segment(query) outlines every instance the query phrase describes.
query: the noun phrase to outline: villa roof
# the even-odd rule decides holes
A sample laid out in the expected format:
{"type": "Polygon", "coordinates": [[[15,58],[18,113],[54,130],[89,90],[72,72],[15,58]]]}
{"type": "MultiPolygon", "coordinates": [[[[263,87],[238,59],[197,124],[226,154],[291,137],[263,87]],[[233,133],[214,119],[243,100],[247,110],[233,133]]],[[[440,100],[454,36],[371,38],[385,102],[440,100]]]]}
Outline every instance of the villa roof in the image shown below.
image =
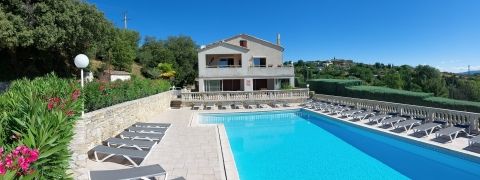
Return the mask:
{"type": "Polygon", "coordinates": [[[199,52],[201,52],[206,50],[211,49],[215,47],[221,46],[225,46],[231,48],[238,48],[245,51],[248,51],[249,49],[244,47],[228,43],[223,40],[222,41],[216,42],[208,45],[204,48],[200,49],[199,52]]]}
{"type": "Polygon", "coordinates": [[[251,35],[245,34],[240,34],[226,39],[223,41],[228,41],[239,37],[253,41],[258,42],[258,43],[272,47],[281,51],[285,50],[284,49],[282,46],[278,45],[262,39],[256,37],[251,35]]]}
{"type": "Polygon", "coordinates": [[[269,46],[278,50],[283,51],[284,49],[283,47],[265,40],[259,38],[246,34],[239,34],[229,38],[221,40],[211,44],[207,45],[206,46],[206,47],[199,50],[199,52],[207,50],[221,45],[228,45],[233,47],[240,48],[247,50],[249,49],[247,48],[233,44],[227,43],[225,42],[240,37],[244,39],[250,40],[264,45],[269,46]]]}

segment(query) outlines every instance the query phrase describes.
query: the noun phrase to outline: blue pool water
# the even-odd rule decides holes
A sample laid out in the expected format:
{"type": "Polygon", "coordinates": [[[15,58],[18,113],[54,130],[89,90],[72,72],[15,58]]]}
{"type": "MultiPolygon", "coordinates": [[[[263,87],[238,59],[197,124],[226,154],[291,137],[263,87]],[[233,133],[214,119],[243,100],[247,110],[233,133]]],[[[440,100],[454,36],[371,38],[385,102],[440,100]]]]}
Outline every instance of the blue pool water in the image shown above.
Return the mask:
{"type": "Polygon", "coordinates": [[[464,180],[471,179],[480,179],[480,165],[478,161],[459,155],[405,140],[347,124],[318,114],[303,110],[291,110],[287,111],[279,111],[248,113],[202,114],[200,119],[201,123],[223,123],[225,126],[240,178],[244,180],[265,179],[460,179],[464,180]]]}

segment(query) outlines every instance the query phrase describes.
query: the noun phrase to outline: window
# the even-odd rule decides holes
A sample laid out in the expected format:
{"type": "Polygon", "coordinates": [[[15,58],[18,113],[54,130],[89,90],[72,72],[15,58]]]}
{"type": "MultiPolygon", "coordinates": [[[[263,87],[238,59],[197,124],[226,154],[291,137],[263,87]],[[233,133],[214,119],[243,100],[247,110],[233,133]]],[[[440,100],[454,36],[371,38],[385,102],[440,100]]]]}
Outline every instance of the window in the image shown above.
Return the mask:
{"type": "Polygon", "coordinates": [[[245,40],[240,40],[240,46],[245,47],[246,49],[247,45],[247,41],[245,40]]]}
{"type": "Polygon", "coordinates": [[[222,91],[222,81],[220,80],[205,80],[205,91],[222,91]]]}
{"type": "Polygon", "coordinates": [[[253,60],[253,66],[256,67],[266,67],[266,58],[262,57],[254,57],[253,60]]]}
{"type": "Polygon", "coordinates": [[[221,58],[220,60],[219,58],[218,66],[221,68],[228,67],[232,67],[234,64],[234,59],[232,58],[221,58]]]}

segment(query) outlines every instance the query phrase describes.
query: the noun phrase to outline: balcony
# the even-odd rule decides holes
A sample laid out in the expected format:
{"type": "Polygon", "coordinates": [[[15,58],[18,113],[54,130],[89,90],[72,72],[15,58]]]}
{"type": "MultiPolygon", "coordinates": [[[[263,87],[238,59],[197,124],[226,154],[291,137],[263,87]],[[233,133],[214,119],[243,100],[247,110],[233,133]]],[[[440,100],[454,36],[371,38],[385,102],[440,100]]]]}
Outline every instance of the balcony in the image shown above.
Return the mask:
{"type": "Polygon", "coordinates": [[[252,66],[248,67],[242,66],[240,67],[208,67],[200,70],[199,75],[200,78],[229,78],[250,77],[294,77],[294,67],[292,66],[252,66]]]}
{"type": "Polygon", "coordinates": [[[261,101],[268,101],[291,100],[301,100],[309,98],[309,89],[293,89],[291,90],[265,90],[248,92],[242,91],[229,91],[207,92],[187,92],[181,93],[181,97],[183,102],[208,102],[206,101],[214,102],[237,101],[244,101],[248,100],[261,101]]]}

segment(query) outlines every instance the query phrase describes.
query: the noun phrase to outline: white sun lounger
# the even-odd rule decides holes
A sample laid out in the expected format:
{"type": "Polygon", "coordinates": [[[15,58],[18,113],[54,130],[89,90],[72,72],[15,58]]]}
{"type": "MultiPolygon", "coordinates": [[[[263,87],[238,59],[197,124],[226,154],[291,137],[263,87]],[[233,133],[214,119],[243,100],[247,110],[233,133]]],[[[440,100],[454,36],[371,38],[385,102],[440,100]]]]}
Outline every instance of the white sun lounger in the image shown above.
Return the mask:
{"type": "Polygon", "coordinates": [[[301,107],[308,107],[310,105],[314,103],[315,102],[311,99],[307,99],[307,100],[303,102],[300,104],[298,105],[301,107]]]}
{"type": "Polygon", "coordinates": [[[283,105],[279,102],[273,101],[275,102],[271,102],[271,107],[274,108],[278,108],[282,106],[283,105]]]}
{"type": "Polygon", "coordinates": [[[457,137],[460,132],[462,132],[466,133],[465,128],[454,127],[452,126],[453,127],[448,127],[440,130],[435,133],[436,137],[445,136],[449,136],[450,140],[449,142],[451,142],[457,137]]]}
{"type": "Polygon", "coordinates": [[[160,176],[164,176],[166,180],[168,175],[167,176],[167,172],[159,165],[158,164],[154,165],[144,166],[133,168],[121,169],[113,170],[91,171],[89,173],[89,179],[92,180],[128,180],[145,179],[149,179],[154,178],[160,176]]]}
{"type": "Polygon", "coordinates": [[[246,108],[249,109],[253,109],[257,107],[256,103],[252,102],[246,102],[245,105],[246,108]]]}
{"type": "Polygon", "coordinates": [[[354,110],[350,110],[346,111],[340,113],[341,116],[349,118],[347,117],[351,117],[355,114],[363,112],[363,110],[355,109],[354,110]]]}
{"type": "Polygon", "coordinates": [[[404,131],[408,131],[415,125],[420,125],[422,121],[421,120],[417,120],[411,119],[412,120],[407,120],[400,122],[397,123],[392,127],[397,128],[403,128],[406,130],[404,131]]]}
{"type": "Polygon", "coordinates": [[[361,113],[353,114],[352,117],[354,119],[363,120],[368,117],[370,116],[374,116],[376,114],[373,112],[365,112],[361,113]]]}
{"type": "Polygon", "coordinates": [[[426,123],[412,128],[412,131],[413,129],[414,133],[419,132],[425,132],[425,135],[429,135],[433,133],[433,131],[437,128],[442,128],[442,124],[433,122],[429,122],[431,123],[426,123]]]}
{"type": "Polygon", "coordinates": [[[267,104],[261,103],[257,105],[259,106],[257,107],[262,108],[266,108],[269,106],[267,104]]]}
{"type": "Polygon", "coordinates": [[[149,150],[153,148],[157,143],[154,141],[149,141],[133,140],[117,138],[110,138],[106,140],[105,139],[105,143],[110,147],[122,148],[123,147],[130,147],[135,148],[139,150],[149,150]]]}
{"type": "Polygon", "coordinates": [[[193,110],[200,110],[201,107],[202,109],[203,104],[201,103],[194,103],[192,107],[193,110]]]}
{"type": "Polygon", "coordinates": [[[369,122],[376,122],[378,124],[382,122],[384,120],[388,118],[390,118],[393,116],[389,115],[376,115],[378,116],[373,116],[369,118],[368,119],[369,122]]]}
{"type": "Polygon", "coordinates": [[[161,134],[165,134],[165,132],[166,132],[168,128],[155,128],[139,127],[131,126],[126,129],[126,130],[130,132],[145,133],[152,133],[161,134]]]}
{"type": "Polygon", "coordinates": [[[288,102],[284,101],[285,102],[281,102],[282,106],[285,107],[291,107],[291,106],[288,102]]]}
{"type": "Polygon", "coordinates": [[[132,165],[136,167],[140,166],[144,159],[148,156],[149,152],[149,151],[134,150],[130,149],[118,148],[111,147],[100,145],[98,145],[92,149],[96,161],[98,162],[102,162],[110,158],[115,156],[119,156],[123,157],[129,161],[132,165]],[[103,154],[107,156],[104,157],[99,159],[99,154],[103,154]],[[137,161],[133,160],[136,159],[137,161]]]}
{"type": "Polygon", "coordinates": [[[469,145],[474,145],[472,144],[480,143],[480,135],[478,136],[476,136],[470,139],[469,140],[469,145]]]}
{"type": "Polygon", "coordinates": [[[351,109],[347,107],[342,107],[344,108],[339,108],[332,110],[333,112],[331,113],[335,114],[339,114],[343,112],[348,111],[351,109]]]}
{"type": "Polygon", "coordinates": [[[133,126],[140,127],[155,128],[167,128],[171,126],[171,124],[169,123],[150,123],[138,122],[133,125],[133,126]]]}
{"type": "Polygon", "coordinates": [[[160,141],[163,138],[164,134],[148,133],[142,133],[132,132],[124,131],[118,135],[123,139],[140,140],[156,141],[160,141]]]}
{"type": "Polygon", "coordinates": [[[243,106],[244,105],[240,102],[234,102],[233,104],[233,108],[236,109],[241,109],[243,106]]]}
{"type": "Polygon", "coordinates": [[[209,103],[206,103],[204,111],[205,110],[210,110],[214,109],[215,105],[215,103],[211,102],[207,102],[209,103]]]}
{"type": "Polygon", "coordinates": [[[403,117],[391,117],[393,118],[389,118],[382,120],[384,121],[381,121],[382,126],[389,125],[392,127],[394,127],[394,123],[398,123],[407,119],[403,117]]]}
{"type": "Polygon", "coordinates": [[[231,108],[232,103],[227,102],[223,102],[219,105],[219,109],[226,109],[231,108]]]}

